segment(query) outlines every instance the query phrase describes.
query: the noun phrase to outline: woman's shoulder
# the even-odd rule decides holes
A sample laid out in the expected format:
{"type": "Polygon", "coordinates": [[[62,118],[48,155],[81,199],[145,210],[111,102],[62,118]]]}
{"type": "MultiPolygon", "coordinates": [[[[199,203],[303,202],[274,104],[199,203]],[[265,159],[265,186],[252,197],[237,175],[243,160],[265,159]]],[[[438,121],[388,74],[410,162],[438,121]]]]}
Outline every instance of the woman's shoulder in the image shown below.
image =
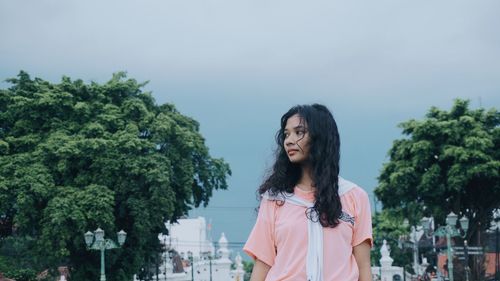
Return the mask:
{"type": "Polygon", "coordinates": [[[363,200],[368,198],[368,193],[362,188],[358,185],[350,181],[343,178],[339,177],[339,195],[340,197],[344,197],[350,201],[356,201],[363,200]]]}
{"type": "Polygon", "coordinates": [[[341,196],[342,209],[347,212],[354,216],[357,214],[362,213],[368,206],[368,211],[370,208],[369,197],[367,192],[359,186],[355,185],[347,192],[341,196]]]}

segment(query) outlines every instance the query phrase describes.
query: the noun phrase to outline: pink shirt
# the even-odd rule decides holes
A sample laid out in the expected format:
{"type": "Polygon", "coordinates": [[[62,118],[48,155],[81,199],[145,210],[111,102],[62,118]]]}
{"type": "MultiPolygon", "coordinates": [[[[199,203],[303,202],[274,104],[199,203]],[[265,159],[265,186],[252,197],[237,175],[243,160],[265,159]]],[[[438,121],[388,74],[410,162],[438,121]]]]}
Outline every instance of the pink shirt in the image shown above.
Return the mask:
{"type": "MultiPolygon", "coordinates": [[[[260,205],[259,212],[256,223],[244,247],[244,251],[254,259],[258,259],[271,266],[265,281],[299,281],[306,280],[306,261],[308,240],[307,229],[307,220],[304,207],[288,203],[278,207],[275,201],[262,199],[260,205]]],[[[341,196],[343,214],[339,220],[340,224],[334,228],[323,228],[323,281],[357,281],[359,276],[358,268],[351,249],[368,239],[372,243],[371,211],[367,193],[361,188],[356,186],[341,196]]],[[[294,194],[310,202],[314,202],[314,194],[295,188],[294,194]]]]}

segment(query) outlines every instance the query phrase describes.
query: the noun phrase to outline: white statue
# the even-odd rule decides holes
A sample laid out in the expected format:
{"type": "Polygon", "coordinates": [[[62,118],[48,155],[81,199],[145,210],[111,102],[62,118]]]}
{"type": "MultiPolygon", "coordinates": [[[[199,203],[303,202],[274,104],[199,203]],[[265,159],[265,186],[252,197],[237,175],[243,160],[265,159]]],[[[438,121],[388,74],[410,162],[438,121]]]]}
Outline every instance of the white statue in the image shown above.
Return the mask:
{"type": "Polygon", "coordinates": [[[380,262],[382,267],[391,267],[393,262],[393,260],[390,256],[390,252],[389,247],[386,240],[384,238],[383,243],[383,244],[380,251],[381,253],[381,257],[380,262]]]}
{"type": "Polygon", "coordinates": [[[384,257],[390,256],[390,252],[389,247],[387,244],[387,242],[384,238],[383,243],[383,244],[380,251],[383,258],[384,257]]]}

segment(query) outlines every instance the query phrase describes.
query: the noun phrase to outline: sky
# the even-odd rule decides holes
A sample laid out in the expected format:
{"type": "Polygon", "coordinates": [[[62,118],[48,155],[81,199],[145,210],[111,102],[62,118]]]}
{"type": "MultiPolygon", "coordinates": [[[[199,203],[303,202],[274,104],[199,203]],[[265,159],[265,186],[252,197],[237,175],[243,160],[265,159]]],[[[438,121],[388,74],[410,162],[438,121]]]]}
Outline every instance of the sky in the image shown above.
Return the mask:
{"type": "MultiPolygon", "coordinates": [[[[329,107],[337,121],[341,137],[341,175],[363,187],[372,197],[382,165],[389,160],[387,154],[394,140],[403,137],[397,124],[413,118],[421,119],[432,105],[448,110],[456,98],[469,99],[472,107],[498,108],[500,104],[500,0],[462,1],[458,0],[426,1],[381,0],[377,1],[309,1],[287,0],[268,1],[200,0],[98,1],[0,0],[0,81],[14,76],[23,69],[32,76],[58,83],[64,74],[74,79],[104,83],[117,71],[127,71],[128,77],[150,82],[143,90],[152,92],[158,104],[173,103],[181,113],[197,120],[212,157],[223,158],[230,164],[233,175],[228,179],[229,190],[215,192],[208,207],[193,210],[190,216],[204,216],[212,225],[212,238],[217,241],[223,231],[236,252],[240,250],[255,221],[256,191],[273,161],[274,137],[281,115],[295,104],[323,103],[329,107]]],[[[8,88],[8,83],[0,82],[0,88],[8,88]]]]}

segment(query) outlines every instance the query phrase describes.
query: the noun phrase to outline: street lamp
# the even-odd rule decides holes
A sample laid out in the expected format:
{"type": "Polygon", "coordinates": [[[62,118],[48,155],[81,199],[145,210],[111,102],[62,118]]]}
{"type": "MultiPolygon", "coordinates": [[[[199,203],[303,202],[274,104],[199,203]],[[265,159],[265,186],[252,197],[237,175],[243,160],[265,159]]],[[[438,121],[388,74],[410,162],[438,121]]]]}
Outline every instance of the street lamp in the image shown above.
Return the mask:
{"type": "Polygon", "coordinates": [[[194,264],[193,253],[190,251],[187,252],[187,253],[189,261],[190,261],[191,269],[191,275],[192,279],[190,280],[194,281],[194,264]]]}
{"type": "Polygon", "coordinates": [[[496,243],[495,260],[495,272],[496,280],[500,280],[500,270],[499,247],[499,221],[497,221],[496,224],[496,231],[495,229],[496,237],[496,243]]]}
{"type": "Polygon", "coordinates": [[[174,254],[172,250],[167,250],[164,254],[165,259],[165,263],[164,270],[165,280],[167,280],[167,265],[170,260],[171,263],[174,256],[174,254]]]}
{"type": "MultiPolygon", "coordinates": [[[[458,216],[451,211],[446,218],[446,226],[441,226],[435,230],[434,235],[441,237],[446,237],[447,243],[448,272],[449,278],[450,281],[454,281],[453,272],[453,256],[451,244],[451,237],[460,237],[465,238],[468,228],[469,221],[465,216],[460,219],[461,228],[464,232],[464,235],[461,235],[460,230],[456,226],[458,216]]],[[[466,280],[468,280],[469,274],[468,270],[467,247],[467,240],[464,241],[464,246],[466,258],[466,280]]],[[[431,231],[430,226],[427,222],[423,226],[426,233],[428,233],[431,231]]]]}
{"type": "Polygon", "coordinates": [[[435,254],[436,250],[436,244],[435,237],[434,235],[430,235],[429,237],[429,231],[431,230],[433,231],[435,227],[434,223],[434,219],[433,217],[427,218],[429,217],[423,217],[420,221],[420,223],[422,227],[424,230],[424,234],[425,234],[427,238],[432,238],[432,249],[435,254]]]}
{"type": "Polygon", "coordinates": [[[93,233],[88,231],[84,234],[85,242],[87,246],[87,249],[92,250],[100,250],[101,254],[101,266],[100,281],[106,281],[105,272],[105,250],[113,249],[121,247],[125,243],[127,233],[122,230],[117,233],[118,239],[118,246],[114,241],[110,239],[104,239],[104,231],[98,227],[93,233]]]}
{"type": "Polygon", "coordinates": [[[212,257],[210,253],[208,257],[209,258],[209,262],[210,274],[210,281],[212,281],[212,257]]]}
{"type": "Polygon", "coordinates": [[[499,243],[500,233],[499,234],[500,226],[500,209],[498,209],[494,211],[493,217],[493,221],[491,222],[491,226],[490,231],[494,233],[495,233],[495,270],[494,275],[495,273],[495,281],[500,281],[500,247],[499,243]]]}
{"type": "MultiPolygon", "coordinates": [[[[417,227],[412,225],[411,228],[411,238],[413,241],[413,267],[414,271],[417,276],[420,275],[420,272],[418,260],[419,253],[418,252],[418,246],[417,231],[418,231],[417,227]]],[[[409,224],[409,223],[407,219],[404,219],[403,224],[406,228],[409,224]]]]}
{"type": "MultiPolygon", "coordinates": [[[[465,263],[466,277],[466,281],[469,281],[470,270],[468,256],[469,256],[468,249],[468,242],[465,238],[464,243],[464,255],[465,263]]],[[[459,220],[462,230],[464,230],[464,238],[466,235],[467,230],[469,227],[469,220],[464,216],[459,220]]]]}
{"type": "Polygon", "coordinates": [[[496,239],[496,243],[495,260],[495,275],[496,280],[500,280],[500,268],[499,249],[499,227],[500,221],[497,221],[496,224],[496,231],[495,229],[496,236],[495,234],[496,239]]]}

